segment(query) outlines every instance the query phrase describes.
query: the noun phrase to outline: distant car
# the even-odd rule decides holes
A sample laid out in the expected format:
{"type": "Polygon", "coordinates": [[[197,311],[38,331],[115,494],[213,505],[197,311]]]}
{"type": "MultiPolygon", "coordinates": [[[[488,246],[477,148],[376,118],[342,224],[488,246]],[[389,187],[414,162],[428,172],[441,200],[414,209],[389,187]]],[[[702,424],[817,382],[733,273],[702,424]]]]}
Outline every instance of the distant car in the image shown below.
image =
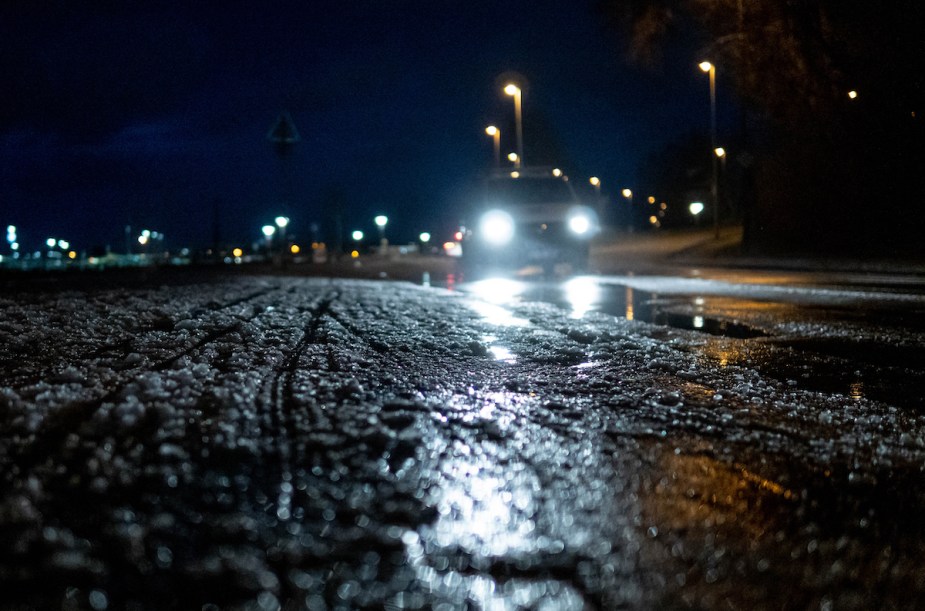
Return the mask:
{"type": "Polygon", "coordinates": [[[484,179],[472,198],[467,217],[467,225],[462,245],[463,260],[469,268],[486,267],[521,267],[527,265],[539,265],[548,270],[560,263],[569,264],[573,270],[582,269],[587,265],[590,240],[599,229],[598,217],[593,208],[579,198],[566,177],[559,172],[543,168],[533,168],[496,174],[484,179]]]}

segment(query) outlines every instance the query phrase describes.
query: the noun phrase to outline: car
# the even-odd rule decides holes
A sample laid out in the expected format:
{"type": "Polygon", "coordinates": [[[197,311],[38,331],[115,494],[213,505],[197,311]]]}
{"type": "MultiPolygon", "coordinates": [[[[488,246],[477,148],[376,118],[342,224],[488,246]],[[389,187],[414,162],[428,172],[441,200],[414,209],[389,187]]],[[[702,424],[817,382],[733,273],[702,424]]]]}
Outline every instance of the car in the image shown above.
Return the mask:
{"type": "Polygon", "coordinates": [[[496,172],[483,179],[471,198],[462,245],[462,256],[467,269],[504,268],[537,265],[550,272],[558,264],[567,264],[575,271],[585,268],[588,261],[590,239],[599,231],[598,216],[593,207],[582,201],[564,174],[551,168],[531,168],[505,172],[496,172]]]}

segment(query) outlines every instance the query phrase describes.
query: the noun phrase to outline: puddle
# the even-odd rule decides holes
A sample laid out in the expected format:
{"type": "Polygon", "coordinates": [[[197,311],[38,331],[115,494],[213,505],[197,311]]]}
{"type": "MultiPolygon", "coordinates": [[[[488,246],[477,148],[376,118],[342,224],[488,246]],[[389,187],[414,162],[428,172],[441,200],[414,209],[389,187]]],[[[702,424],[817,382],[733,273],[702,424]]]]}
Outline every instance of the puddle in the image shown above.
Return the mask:
{"type": "Polygon", "coordinates": [[[719,336],[740,339],[748,339],[760,337],[768,337],[769,335],[761,330],[731,321],[717,319],[698,315],[690,316],[666,312],[659,312],[652,316],[652,319],[646,322],[682,329],[697,331],[719,336]]]}
{"type": "Polygon", "coordinates": [[[689,315],[678,313],[674,309],[685,309],[700,310],[704,304],[703,298],[698,296],[674,297],[668,303],[656,294],[637,290],[621,285],[601,285],[593,277],[577,277],[561,283],[518,283],[514,301],[526,302],[535,301],[550,303],[569,311],[573,318],[579,319],[591,312],[598,312],[659,325],[737,339],[748,339],[769,336],[766,332],[737,322],[697,314],[689,315]]]}
{"type": "Polygon", "coordinates": [[[858,400],[866,399],[906,409],[922,411],[925,394],[925,362],[920,354],[912,354],[912,348],[830,338],[773,340],[747,344],[716,339],[704,345],[701,350],[704,357],[720,366],[743,366],[751,368],[786,385],[803,390],[842,395],[845,407],[858,400]]]}

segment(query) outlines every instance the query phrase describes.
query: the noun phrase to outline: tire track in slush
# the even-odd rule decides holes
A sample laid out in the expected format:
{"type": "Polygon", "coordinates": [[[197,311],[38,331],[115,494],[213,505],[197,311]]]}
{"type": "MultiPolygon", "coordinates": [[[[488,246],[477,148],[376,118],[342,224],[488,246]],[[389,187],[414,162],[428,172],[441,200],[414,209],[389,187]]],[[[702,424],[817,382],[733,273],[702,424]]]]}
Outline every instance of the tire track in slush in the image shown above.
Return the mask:
{"type": "Polygon", "coordinates": [[[310,346],[325,344],[326,340],[320,332],[322,322],[329,314],[331,305],[339,296],[340,292],[335,290],[319,299],[310,310],[308,323],[302,330],[301,336],[279,367],[274,370],[257,403],[263,408],[261,418],[268,422],[266,431],[276,452],[276,464],[271,467],[275,472],[276,490],[276,515],[282,521],[288,520],[291,515],[293,467],[292,469],[293,422],[295,411],[301,407],[294,398],[293,379],[306,352],[310,346]]]}
{"type": "MultiPolygon", "coordinates": [[[[81,424],[91,419],[98,410],[106,403],[116,400],[129,384],[135,380],[141,371],[141,366],[123,370],[116,381],[98,397],[81,400],[59,408],[46,416],[39,430],[35,431],[31,442],[18,448],[12,448],[3,468],[0,472],[0,481],[8,480],[8,471],[19,469],[22,473],[35,466],[48,456],[58,455],[68,435],[79,428],[81,424]]],[[[237,320],[231,324],[209,331],[205,336],[186,348],[151,365],[148,371],[163,372],[180,359],[202,349],[209,344],[240,329],[242,325],[252,322],[268,311],[264,307],[249,317],[237,320]]],[[[272,289],[263,289],[234,300],[212,310],[218,311],[239,305],[281,290],[278,286],[272,289]]]]}

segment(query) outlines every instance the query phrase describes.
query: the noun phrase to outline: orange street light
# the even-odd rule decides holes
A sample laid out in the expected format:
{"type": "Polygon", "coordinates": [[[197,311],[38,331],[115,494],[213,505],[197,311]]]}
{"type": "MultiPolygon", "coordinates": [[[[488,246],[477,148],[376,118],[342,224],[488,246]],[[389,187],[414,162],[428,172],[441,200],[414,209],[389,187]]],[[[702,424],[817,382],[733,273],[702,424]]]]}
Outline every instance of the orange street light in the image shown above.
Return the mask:
{"type": "MultiPolygon", "coordinates": [[[[715,65],[708,61],[704,61],[699,64],[699,68],[709,75],[710,111],[711,147],[715,153],[718,151],[717,143],[716,110],[716,91],[715,87],[716,71],[715,65]]],[[[718,161],[721,156],[717,153],[712,156],[712,171],[711,194],[713,209],[713,219],[715,238],[719,239],[719,230],[718,215],[719,207],[718,202],[719,198],[718,193],[718,161]]]]}
{"type": "Polygon", "coordinates": [[[522,92],[521,88],[510,82],[504,89],[505,94],[513,97],[515,104],[516,135],[517,139],[518,155],[518,169],[523,162],[523,129],[522,92]]]}
{"type": "Polygon", "coordinates": [[[493,138],[495,168],[500,167],[500,131],[495,125],[491,125],[485,128],[485,133],[493,138]]]}

